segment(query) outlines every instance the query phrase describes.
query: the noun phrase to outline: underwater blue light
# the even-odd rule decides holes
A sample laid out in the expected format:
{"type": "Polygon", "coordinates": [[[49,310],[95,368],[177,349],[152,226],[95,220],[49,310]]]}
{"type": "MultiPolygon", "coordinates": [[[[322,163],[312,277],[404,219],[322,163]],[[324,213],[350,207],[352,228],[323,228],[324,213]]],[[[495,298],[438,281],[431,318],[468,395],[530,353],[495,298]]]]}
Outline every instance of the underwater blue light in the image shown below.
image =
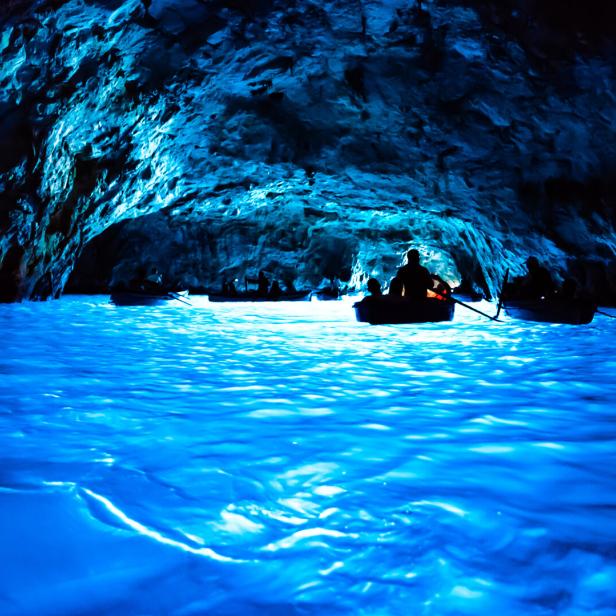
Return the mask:
{"type": "Polygon", "coordinates": [[[196,301],[194,307],[114,308],[105,299],[75,297],[51,303],[0,305],[4,347],[0,388],[2,463],[0,498],[0,559],[12,563],[0,580],[0,613],[10,615],[65,613],[294,613],[408,613],[409,606],[441,614],[543,614],[548,604],[558,612],[565,592],[568,613],[609,612],[616,598],[612,522],[614,474],[611,470],[616,430],[612,321],[599,315],[590,326],[540,325],[511,321],[496,324],[461,310],[454,323],[374,327],[354,322],[351,301],[273,305],[219,305],[196,301]]]}

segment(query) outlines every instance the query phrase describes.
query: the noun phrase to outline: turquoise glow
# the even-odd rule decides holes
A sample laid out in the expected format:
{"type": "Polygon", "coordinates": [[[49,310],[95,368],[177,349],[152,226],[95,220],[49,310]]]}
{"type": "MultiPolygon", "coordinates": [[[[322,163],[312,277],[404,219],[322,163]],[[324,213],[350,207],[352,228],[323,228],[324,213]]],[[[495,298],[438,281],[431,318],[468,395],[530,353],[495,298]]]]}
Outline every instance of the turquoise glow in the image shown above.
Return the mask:
{"type": "Polygon", "coordinates": [[[3,615],[92,614],[609,614],[616,603],[616,536],[613,520],[615,486],[616,394],[613,321],[599,316],[587,327],[492,323],[459,311],[453,324],[374,328],[354,322],[350,302],[332,302],[230,307],[195,301],[195,308],[117,309],[102,299],[68,298],[56,302],[0,306],[4,350],[0,365],[0,561],[6,565],[0,578],[0,611],[3,615]]]}

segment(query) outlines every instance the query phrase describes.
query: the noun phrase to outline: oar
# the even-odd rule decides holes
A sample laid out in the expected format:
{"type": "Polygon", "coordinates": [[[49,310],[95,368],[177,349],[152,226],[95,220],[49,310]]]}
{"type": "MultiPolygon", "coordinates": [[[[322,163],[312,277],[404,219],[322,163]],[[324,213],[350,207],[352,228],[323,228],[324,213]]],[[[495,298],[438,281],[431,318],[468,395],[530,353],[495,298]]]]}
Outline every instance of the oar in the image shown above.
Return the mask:
{"type": "Polygon", "coordinates": [[[495,320],[497,320],[503,306],[504,297],[504,293],[507,282],[508,282],[509,268],[507,268],[503,281],[499,296],[498,303],[497,311],[495,316],[495,320]]]}
{"type": "Polygon", "coordinates": [[[613,315],[603,311],[597,309],[596,312],[597,313],[610,318],[616,318],[616,315],[613,315]]]}
{"type": "Polygon", "coordinates": [[[191,302],[190,302],[177,293],[172,291],[168,291],[167,294],[170,297],[185,304],[189,306],[192,306],[191,302]]]}
{"type": "Polygon", "coordinates": [[[491,316],[486,313],[479,310],[457,299],[450,296],[444,296],[440,294],[433,290],[431,290],[436,296],[447,301],[450,301],[456,304],[458,304],[483,316],[491,320],[495,321],[502,322],[494,316],[491,316]]]}

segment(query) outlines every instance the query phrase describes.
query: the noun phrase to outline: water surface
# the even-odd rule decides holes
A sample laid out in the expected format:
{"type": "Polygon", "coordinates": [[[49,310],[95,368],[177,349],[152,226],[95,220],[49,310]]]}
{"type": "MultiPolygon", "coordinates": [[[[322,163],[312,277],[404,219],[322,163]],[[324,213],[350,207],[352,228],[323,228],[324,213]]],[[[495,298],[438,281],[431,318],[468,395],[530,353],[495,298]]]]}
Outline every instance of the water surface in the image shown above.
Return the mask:
{"type": "Polygon", "coordinates": [[[376,327],[355,323],[349,302],[264,305],[196,303],[196,307],[114,308],[103,298],[68,297],[56,302],[0,306],[0,564],[0,614],[63,614],[413,614],[616,614],[616,397],[615,322],[599,315],[590,326],[541,325],[510,321],[498,325],[459,308],[454,324],[376,327]]]}

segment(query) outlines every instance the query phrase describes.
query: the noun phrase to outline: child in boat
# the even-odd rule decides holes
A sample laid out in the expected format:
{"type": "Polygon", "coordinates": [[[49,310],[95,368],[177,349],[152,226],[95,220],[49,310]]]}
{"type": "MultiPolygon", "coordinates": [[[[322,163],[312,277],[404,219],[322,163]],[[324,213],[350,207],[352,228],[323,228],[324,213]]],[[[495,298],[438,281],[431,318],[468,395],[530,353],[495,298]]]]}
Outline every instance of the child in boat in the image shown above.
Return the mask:
{"type": "Polygon", "coordinates": [[[374,278],[370,278],[367,283],[367,288],[370,295],[368,299],[380,297],[382,296],[381,286],[378,280],[374,278]]]}
{"type": "Polygon", "coordinates": [[[403,283],[401,279],[396,275],[390,282],[388,295],[392,296],[401,297],[403,292],[403,283]]]}

